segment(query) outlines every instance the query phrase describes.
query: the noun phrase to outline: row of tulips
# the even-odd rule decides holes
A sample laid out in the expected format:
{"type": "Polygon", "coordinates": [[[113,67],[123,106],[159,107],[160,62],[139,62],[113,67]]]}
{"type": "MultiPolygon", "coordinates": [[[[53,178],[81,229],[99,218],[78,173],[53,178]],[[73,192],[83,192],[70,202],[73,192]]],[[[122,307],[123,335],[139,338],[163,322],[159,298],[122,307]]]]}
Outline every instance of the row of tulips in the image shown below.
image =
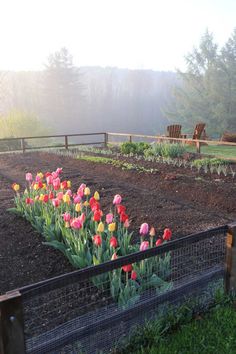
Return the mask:
{"type": "MultiPolygon", "coordinates": [[[[148,223],[143,223],[140,228],[140,244],[131,242],[132,234],[129,230],[130,223],[126,208],[122,202],[122,197],[118,194],[114,196],[110,212],[105,215],[101,209],[100,196],[97,191],[92,195],[89,187],[82,183],[75,193],[71,192],[71,181],[61,179],[62,169],[58,168],[55,172],[37,173],[34,179],[31,173],[26,173],[26,187],[23,193],[20,193],[20,187],[16,182],[12,185],[15,195],[15,207],[13,211],[18,213],[27,219],[46,238],[46,243],[62,251],[74,267],[81,268],[102,263],[138,251],[143,251],[151,247],[158,246],[171,239],[171,229],[165,229],[163,235],[157,237],[154,227],[149,228],[148,223]]],[[[149,288],[161,291],[169,287],[171,283],[167,282],[170,266],[170,253],[162,257],[155,257],[124,266],[120,269],[97,276],[92,279],[96,286],[110,291],[113,298],[122,306],[126,306],[138,300],[143,291],[149,288]]]]}

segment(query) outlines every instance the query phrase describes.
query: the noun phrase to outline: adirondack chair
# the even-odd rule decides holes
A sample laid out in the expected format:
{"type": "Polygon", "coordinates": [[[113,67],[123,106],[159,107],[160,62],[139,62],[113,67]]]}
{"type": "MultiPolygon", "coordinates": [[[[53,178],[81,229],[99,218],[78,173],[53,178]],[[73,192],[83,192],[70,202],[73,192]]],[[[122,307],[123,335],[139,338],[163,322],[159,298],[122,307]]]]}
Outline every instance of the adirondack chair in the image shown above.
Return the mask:
{"type": "Polygon", "coordinates": [[[181,127],[183,126],[179,125],[169,125],[171,126],[167,126],[167,136],[173,138],[181,138],[181,127]]]}
{"type": "Polygon", "coordinates": [[[206,124],[204,123],[198,123],[195,128],[192,139],[200,140],[203,133],[204,138],[206,135],[205,128],[206,124]]]}

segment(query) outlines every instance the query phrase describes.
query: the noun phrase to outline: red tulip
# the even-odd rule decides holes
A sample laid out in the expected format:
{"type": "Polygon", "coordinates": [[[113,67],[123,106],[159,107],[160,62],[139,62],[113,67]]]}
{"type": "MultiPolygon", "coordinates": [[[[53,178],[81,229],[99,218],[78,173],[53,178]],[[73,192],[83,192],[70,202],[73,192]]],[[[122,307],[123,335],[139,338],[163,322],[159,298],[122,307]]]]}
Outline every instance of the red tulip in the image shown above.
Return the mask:
{"type": "Polygon", "coordinates": [[[124,213],[121,213],[120,216],[120,222],[126,222],[124,221],[128,220],[128,215],[124,213]]]}
{"type": "Polygon", "coordinates": [[[91,208],[93,212],[98,211],[100,209],[100,205],[99,202],[95,202],[97,203],[92,204],[91,208]]]}
{"type": "Polygon", "coordinates": [[[166,228],[164,231],[163,235],[163,239],[168,241],[169,240],[170,240],[172,235],[172,231],[170,229],[166,228]]]}
{"type": "Polygon", "coordinates": [[[117,205],[117,210],[118,214],[125,213],[126,209],[127,208],[123,205],[117,205]]]}
{"type": "Polygon", "coordinates": [[[122,268],[124,272],[131,272],[133,268],[132,264],[128,264],[130,265],[124,265],[122,268]]]}
{"type": "Polygon", "coordinates": [[[157,246],[158,246],[162,244],[163,242],[163,241],[160,237],[158,240],[157,238],[156,245],[157,246]]]}
{"type": "Polygon", "coordinates": [[[49,200],[49,196],[47,193],[45,196],[44,194],[43,201],[43,202],[47,203],[49,200]]]}
{"type": "Polygon", "coordinates": [[[100,210],[96,210],[94,213],[94,218],[93,216],[94,221],[98,222],[101,221],[102,213],[100,210]]]}
{"type": "Polygon", "coordinates": [[[112,236],[109,242],[110,242],[110,246],[114,248],[115,248],[119,245],[118,244],[116,237],[112,236]]]}
{"type": "Polygon", "coordinates": [[[49,194],[49,198],[51,201],[54,197],[54,196],[53,192],[50,192],[49,194]]]}
{"type": "Polygon", "coordinates": [[[101,236],[97,234],[97,235],[94,236],[93,239],[94,244],[99,247],[99,245],[100,247],[102,243],[102,239],[101,236]]]}
{"type": "Polygon", "coordinates": [[[90,207],[92,208],[93,205],[97,202],[95,198],[93,197],[92,196],[89,200],[90,207]]]}
{"type": "Polygon", "coordinates": [[[61,184],[61,189],[66,189],[67,187],[67,181],[62,181],[61,184]]]}
{"type": "Polygon", "coordinates": [[[136,280],[137,278],[137,274],[133,269],[131,273],[131,278],[132,280],[136,280]]]}
{"type": "Polygon", "coordinates": [[[31,198],[26,198],[25,200],[26,204],[29,204],[27,205],[32,204],[34,203],[34,200],[31,198]]]}
{"type": "Polygon", "coordinates": [[[52,203],[54,207],[59,207],[60,203],[59,199],[55,198],[56,199],[52,199],[52,203]]]}

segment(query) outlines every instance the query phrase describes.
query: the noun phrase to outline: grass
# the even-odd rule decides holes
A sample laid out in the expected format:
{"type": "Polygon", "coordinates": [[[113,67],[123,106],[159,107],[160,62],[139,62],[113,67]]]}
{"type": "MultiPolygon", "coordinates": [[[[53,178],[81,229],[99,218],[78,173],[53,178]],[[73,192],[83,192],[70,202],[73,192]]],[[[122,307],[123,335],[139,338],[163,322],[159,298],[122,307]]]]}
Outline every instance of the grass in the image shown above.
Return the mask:
{"type": "Polygon", "coordinates": [[[213,354],[236,354],[236,310],[229,304],[222,307],[217,307],[214,309],[203,318],[199,316],[199,319],[196,319],[190,323],[183,325],[174,333],[160,338],[159,336],[155,339],[157,343],[147,350],[147,348],[141,350],[135,353],[144,354],[144,353],[157,354],[213,354]]]}
{"type": "MultiPolygon", "coordinates": [[[[204,154],[215,156],[220,157],[218,158],[232,159],[236,159],[236,146],[226,146],[208,145],[209,146],[204,145],[206,146],[201,146],[201,153],[204,154]]],[[[196,148],[193,146],[188,146],[187,150],[190,152],[196,152],[196,148]]]]}

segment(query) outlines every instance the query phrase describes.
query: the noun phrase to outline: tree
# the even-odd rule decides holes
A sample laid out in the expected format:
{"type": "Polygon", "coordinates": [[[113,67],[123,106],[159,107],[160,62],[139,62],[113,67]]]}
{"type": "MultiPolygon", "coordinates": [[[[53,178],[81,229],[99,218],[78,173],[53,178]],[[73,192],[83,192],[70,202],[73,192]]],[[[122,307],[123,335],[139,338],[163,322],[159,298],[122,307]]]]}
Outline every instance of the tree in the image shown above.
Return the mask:
{"type": "Polygon", "coordinates": [[[46,68],[44,82],[45,113],[48,119],[55,122],[63,130],[69,132],[70,130],[70,125],[75,119],[78,120],[83,98],[83,88],[80,76],[79,69],[73,65],[73,60],[71,55],[66,48],[62,48],[62,49],[49,56],[46,68]]]}

